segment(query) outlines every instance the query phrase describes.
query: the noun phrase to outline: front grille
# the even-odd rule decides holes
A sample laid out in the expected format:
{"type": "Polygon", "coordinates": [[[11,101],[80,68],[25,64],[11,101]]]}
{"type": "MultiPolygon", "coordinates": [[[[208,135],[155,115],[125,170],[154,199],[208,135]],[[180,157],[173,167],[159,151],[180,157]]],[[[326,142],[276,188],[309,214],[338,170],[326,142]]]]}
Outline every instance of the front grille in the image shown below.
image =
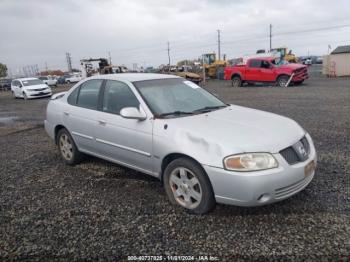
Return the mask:
{"type": "Polygon", "coordinates": [[[30,96],[44,96],[49,94],[49,92],[44,92],[42,93],[34,94],[30,94],[30,96]]]}
{"type": "Polygon", "coordinates": [[[298,78],[307,78],[308,76],[308,72],[306,68],[301,68],[303,69],[298,69],[294,71],[294,76],[298,78]]]}
{"type": "Polygon", "coordinates": [[[284,198],[299,191],[300,190],[304,187],[311,181],[312,177],[313,176],[309,176],[305,178],[287,186],[279,188],[275,190],[275,198],[278,199],[284,198]]]}
{"type": "Polygon", "coordinates": [[[310,145],[306,137],[304,136],[300,141],[303,145],[308,155],[309,155],[310,151],[310,145]]]}
{"type": "Polygon", "coordinates": [[[45,88],[40,88],[36,89],[33,89],[33,91],[42,91],[47,89],[45,88]]]}
{"type": "Polygon", "coordinates": [[[300,163],[299,158],[295,151],[291,146],[280,151],[280,153],[288,163],[288,164],[292,165],[298,163],[299,161],[300,163]]]}
{"type": "Polygon", "coordinates": [[[301,162],[305,161],[308,157],[310,153],[310,145],[306,137],[304,136],[302,139],[295,144],[282,150],[279,152],[282,156],[287,162],[287,163],[291,165],[301,162]],[[307,154],[303,155],[302,154],[301,152],[298,152],[298,148],[299,148],[301,144],[307,154]]]}

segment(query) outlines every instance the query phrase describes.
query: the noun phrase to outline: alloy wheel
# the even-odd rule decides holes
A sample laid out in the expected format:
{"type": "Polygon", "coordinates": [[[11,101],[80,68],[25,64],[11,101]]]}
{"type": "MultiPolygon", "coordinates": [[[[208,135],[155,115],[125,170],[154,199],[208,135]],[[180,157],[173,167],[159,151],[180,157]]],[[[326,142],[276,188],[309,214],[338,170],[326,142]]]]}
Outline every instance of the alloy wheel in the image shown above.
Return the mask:
{"type": "Polygon", "coordinates": [[[188,169],[183,167],[178,167],[171,172],[169,181],[170,187],[173,193],[175,199],[177,203],[184,207],[188,209],[193,209],[197,207],[201,203],[202,197],[202,189],[200,183],[198,179],[194,173],[188,169]]]}
{"type": "Polygon", "coordinates": [[[286,87],[288,80],[287,78],[283,77],[281,77],[278,82],[279,82],[279,86],[282,87],[286,87]]]}
{"type": "Polygon", "coordinates": [[[72,142],[71,142],[69,137],[65,134],[62,134],[60,137],[59,144],[61,153],[64,158],[69,161],[70,160],[72,159],[73,155],[73,149],[72,142]]]}

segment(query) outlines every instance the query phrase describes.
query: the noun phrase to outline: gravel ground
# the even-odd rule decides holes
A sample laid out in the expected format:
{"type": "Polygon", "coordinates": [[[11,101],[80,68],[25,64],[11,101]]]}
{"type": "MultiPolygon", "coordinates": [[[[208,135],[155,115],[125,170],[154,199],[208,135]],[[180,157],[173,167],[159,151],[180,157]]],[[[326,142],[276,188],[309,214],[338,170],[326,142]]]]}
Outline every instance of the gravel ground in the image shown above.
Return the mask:
{"type": "Polygon", "coordinates": [[[248,208],[220,205],[212,212],[203,216],[189,215],[180,208],[170,206],[160,182],[146,175],[91,157],[78,166],[72,167],[63,164],[53,143],[45,133],[42,125],[47,99],[25,101],[12,99],[9,93],[0,93],[0,145],[1,149],[0,180],[0,260],[126,260],[128,255],[212,255],[219,261],[230,261],[234,259],[315,260],[350,260],[350,142],[350,78],[328,79],[313,77],[304,86],[287,88],[259,87],[255,86],[233,89],[225,81],[209,81],[205,87],[228,102],[277,113],[293,118],[309,131],[314,139],[319,158],[317,173],[313,181],[304,191],[285,201],[264,207],[248,208]]]}

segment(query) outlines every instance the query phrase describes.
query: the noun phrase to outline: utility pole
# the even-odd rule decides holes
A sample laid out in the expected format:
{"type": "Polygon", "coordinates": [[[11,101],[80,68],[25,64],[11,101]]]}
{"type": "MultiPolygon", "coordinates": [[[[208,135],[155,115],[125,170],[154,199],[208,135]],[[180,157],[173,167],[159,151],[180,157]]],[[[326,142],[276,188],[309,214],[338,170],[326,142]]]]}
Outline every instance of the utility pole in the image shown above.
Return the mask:
{"type": "Polygon", "coordinates": [[[205,68],[204,63],[205,65],[204,53],[202,56],[202,62],[203,76],[203,85],[205,85],[206,79],[205,68]]]}
{"type": "Polygon", "coordinates": [[[270,36],[269,34],[270,40],[270,53],[272,49],[272,24],[270,24],[270,36]]]}
{"type": "Polygon", "coordinates": [[[112,65],[112,60],[111,53],[109,50],[108,54],[109,58],[109,64],[112,65]]]}
{"type": "Polygon", "coordinates": [[[66,58],[68,70],[70,72],[72,72],[72,68],[71,55],[70,53],[66,52],[66,58]]]}
{"type": "Polygon", "coordinates": [[[167,48],[168,56],[168,60],[169,72],[170,70],[170,44],[171,43],[167,42],[167,48]]]}
{"type": "Polygon", "coordinates": [[[220,34],[220,30],[217,30],[218,36],[218,60],[220,60],[221,54],[221,47],[220,34]]]}
{"type": "Polygon", "coordinates": [[[47,74],[48,72],[48,66],[46,61],[45,63],[45,67],[47,74]]]}

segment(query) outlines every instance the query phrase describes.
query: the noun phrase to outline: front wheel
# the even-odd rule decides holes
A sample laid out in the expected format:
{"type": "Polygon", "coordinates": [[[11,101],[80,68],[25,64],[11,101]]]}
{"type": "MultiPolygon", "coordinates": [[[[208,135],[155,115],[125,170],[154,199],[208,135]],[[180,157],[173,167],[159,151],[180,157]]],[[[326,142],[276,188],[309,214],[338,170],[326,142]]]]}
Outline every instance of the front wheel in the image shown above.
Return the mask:
{"type": "Polygon", "coordinates": [[[80,153],[75,144],[74,141],[69,133],[66,129],[60,129],[57,135],[57,141],[59,152],[66,164],[70,165],[74,165],[80,162],[82,158],[82,153],[80,153]]]}
{"type": "Polygon", "coordinates": [[[288,83],[289,77],[287,76],[282,76],[278,77],[277,81],[277,85],[280,87],[286,87],[287,83],[288,83]]]}
{"type": "Polygon", "coordinates": [[[164,177],[163,181],[166,193],[171,203],[181,206],[191,213],[196,214],[203,214],[208,212],[214,208],[216,203],[213,191],[208,177],[200,165],[192,160],[185,158],[180,158],[171,162],[166,168],[164,172],[164,177]]]}

